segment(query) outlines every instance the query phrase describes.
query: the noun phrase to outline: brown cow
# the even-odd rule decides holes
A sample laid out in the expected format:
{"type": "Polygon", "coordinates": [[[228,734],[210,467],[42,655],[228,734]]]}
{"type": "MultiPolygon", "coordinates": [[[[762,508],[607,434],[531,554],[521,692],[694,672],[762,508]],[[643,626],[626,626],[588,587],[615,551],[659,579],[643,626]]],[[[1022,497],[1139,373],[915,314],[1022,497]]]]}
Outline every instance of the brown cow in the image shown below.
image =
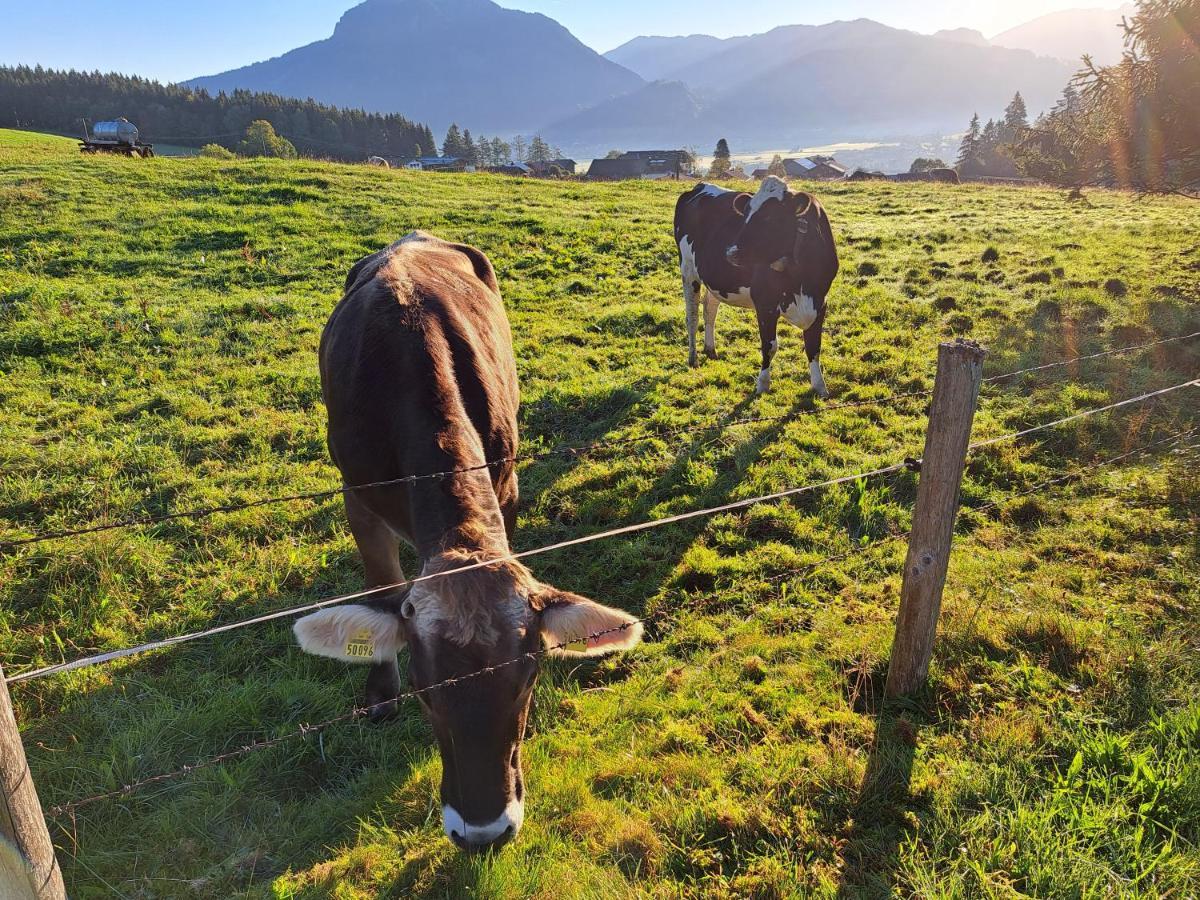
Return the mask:
{"type": "Polygon", "coordinates": [[[477,467],[469,473],[345,493],[346,516],[364,562],[367,587],[392,585],[404,580],[398,554],[400,538],[413,545],[421,561],[421,575],[451,573],[354,605],[332,607],[298,621],[294,629],[304,651],[350,662],[372,663],[366,698],[376,717],[393,713],[401,687],[396,655],[407,644],[411,685],[417,689],[519,658],[495,672],[419,695],[438,741],[443,765],[441,792],[444,833],[462,849],[500,847],[520,829],[525,803],[519,752],[539,663],[532,653],[543,646],[588,639],[583,653],[598,654],[635,645],[642,627],[628,614],[537,582],[524,566],[509,561],[453,575],[454,570],[507,556],[517,508],[517,478],[512,461],[484,468],[484,463],[516,456],[519,391],[509,328],[492,265],[481,251],[417,232],[355,264],[348,276],[344,295],[326,325],[320,348],[320,368],[328,419],[328,448],[347,485],[477,467]],[[614,627],[624,629],[595,639],[586,636],[614,627]]]}

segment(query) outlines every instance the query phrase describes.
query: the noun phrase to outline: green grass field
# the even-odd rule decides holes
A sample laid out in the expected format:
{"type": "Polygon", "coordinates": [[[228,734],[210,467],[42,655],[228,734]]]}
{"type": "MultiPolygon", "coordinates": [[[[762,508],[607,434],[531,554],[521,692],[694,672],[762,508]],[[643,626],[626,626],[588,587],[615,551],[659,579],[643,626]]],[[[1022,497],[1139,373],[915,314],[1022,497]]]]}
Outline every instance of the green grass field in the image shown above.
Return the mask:
{"type": "MultiPolygon", "coordinates": [[[[665,614],[636,652],[599,663],[546,666],[526,747],[527,823],[517,842],[492,858],[463,857],[441,835],[436,744],[414,703],[391,726],[345,725],[51,823],[72,897],[491,898],[894,896],[1188,897],[1200,894],[1200,485],[1195,452],[1158,452],[1010,501],[1037,482],[1200,423],[1195,389],[973,455],[930,684],[917,698],[885,705],[880,697],[899,589],[903,542],[877,542],[908,529],[916,475],[875,479],[533,559],[536,576],[632,611],[665,614]]],[[[524,466],[518,549],[855,472],[921,453],[925,410],[919,398],[824,412],[810,392],[799,332],[784,327],[772,394],[754,399],[758,333],[748,312],[722,309],[716,361],[689,371],[671,218],[677,185],[556,183],[400,172],[308,162],[82,159],[71,142],[0,131],[0,539],[124,517],[331,487],[339,481],[326,456],[315,350],[351,263],[417,227],[482,247],[495,263],[510,316],[522,382],[524,450],[656,433],[697,422],[798,412],[796,421],[731,427],[576,458],[554,457],[524,466]]],[[[1081,203],[1050,190],[872,184],[816,187],[838,233],[844,268],[833,292],[824,361],[834,403],[930,387],[938,341],[962,334],[987,345],[989,374],[1200,329],[1200,204],[1094,191],[1081,203]]],[[[359,589],[362,575],[338,499],[331,498],[38,544],[0,554],[0,656],[8,673],[359,589]]],[[[346,711],[360,698],[364,671],[300,654],[285,622],[12,688],[43,803],[60,804],[346,711]]],[[[985,387],[975,434],[992,436],[1197,377],[1200,341],[1079,364],[985,387]]]]}

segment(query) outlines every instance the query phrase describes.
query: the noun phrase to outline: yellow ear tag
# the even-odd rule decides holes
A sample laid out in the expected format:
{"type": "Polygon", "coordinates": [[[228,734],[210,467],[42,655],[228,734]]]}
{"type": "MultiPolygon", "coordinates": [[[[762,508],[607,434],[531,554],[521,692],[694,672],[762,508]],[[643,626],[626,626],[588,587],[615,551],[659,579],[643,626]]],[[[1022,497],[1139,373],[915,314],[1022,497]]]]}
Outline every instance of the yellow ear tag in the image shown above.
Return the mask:
{"type": "Polygon", "coordinates": [[[372,659],[375,654],[375,643],[372,633],[366,630],[360,630],[352,635],[348,641],[345,648],[346,656],[351,659],[372,659]]]}
{"type": "Polygon", "coordinates": [[[588,643],[586,639],[581,639],[567,645],[566,650],[570,652],[586,653],[588,650],[588,643]]]}

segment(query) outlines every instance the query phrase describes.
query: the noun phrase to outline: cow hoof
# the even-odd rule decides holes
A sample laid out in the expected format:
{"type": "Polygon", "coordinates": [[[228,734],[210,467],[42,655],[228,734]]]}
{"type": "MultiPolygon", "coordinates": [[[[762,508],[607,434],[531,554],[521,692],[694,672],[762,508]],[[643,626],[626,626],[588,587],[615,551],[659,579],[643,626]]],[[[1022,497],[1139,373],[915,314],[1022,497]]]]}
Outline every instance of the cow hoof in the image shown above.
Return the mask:
{"type": "Polygon", "coordinates": [[[815,392],[817,397],[822,400],[827,400],[830,398],[830,394],[828,390],[823,389],[821,390],[816,390],[815,392]]]}
{"type": "Polygon", "coordinates": [[[762,372],[758,377],[756,383],[756,394],[762,395],[770,391],[771,383],[770,372],[762,372]]]}
{"type": "Polygon", "coordinates": [[[698,368],[698,360],[696,355],[693,351],[689,356],[688,364],[690,368],[698,368]]]}
{"type": "Polygon", "coordinates": [[[384,724],[396,718],[399,712],[399,702],[393,698],[379,702],[368,702],[367,720],[373,724],[384,724]]]}
{"type": "Polygon", "coordinates": [[[710,360],[716,360],[718,357],[715,348],[708,348],[704,348],[704,356],[710,360]]]}

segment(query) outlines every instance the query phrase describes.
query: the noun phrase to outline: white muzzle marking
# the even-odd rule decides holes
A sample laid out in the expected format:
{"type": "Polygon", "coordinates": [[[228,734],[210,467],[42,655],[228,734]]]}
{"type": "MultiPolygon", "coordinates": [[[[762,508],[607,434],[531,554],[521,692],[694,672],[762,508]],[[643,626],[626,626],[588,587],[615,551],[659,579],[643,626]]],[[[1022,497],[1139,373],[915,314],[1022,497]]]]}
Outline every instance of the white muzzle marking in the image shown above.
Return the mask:
{"type": "Polygon", "coordinates": [[[482,825],[468,824],[457,810],[448,804],[443,806],[443,819],[444,833],[451,841],[460,846],[465,843],[468,849],[480,849],[488,847],[506,835],[513,838],[519,831],[523,821],[523,801],[512,800],[500,816],[492,822],[482,825]]]}

